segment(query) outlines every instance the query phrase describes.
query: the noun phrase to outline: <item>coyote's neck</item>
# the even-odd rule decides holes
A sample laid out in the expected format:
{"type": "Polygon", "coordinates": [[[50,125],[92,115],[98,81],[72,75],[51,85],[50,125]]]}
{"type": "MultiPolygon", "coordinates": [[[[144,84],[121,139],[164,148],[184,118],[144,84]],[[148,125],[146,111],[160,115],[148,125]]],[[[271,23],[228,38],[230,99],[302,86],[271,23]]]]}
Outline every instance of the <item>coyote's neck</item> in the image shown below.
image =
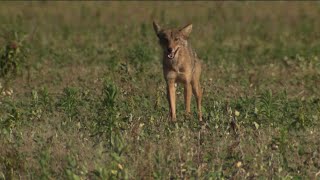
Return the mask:
{"type": "Polygon", "coordinates": [[[192,60],[195,60],[197,58],[197,54],[196,53],[190,44],[189,42],[186,48],[188,49],[188,51],[189,55],[192,60]]]}
{"type": "Polygon", "coordinates": [[[179,57],[176,57],[172,59],[168,58],[164,52],[163,58],[163,62],[164,66],[168,67],[178,72],[180,64],[181,64],[181,59],[180,55],[179,57]]]}

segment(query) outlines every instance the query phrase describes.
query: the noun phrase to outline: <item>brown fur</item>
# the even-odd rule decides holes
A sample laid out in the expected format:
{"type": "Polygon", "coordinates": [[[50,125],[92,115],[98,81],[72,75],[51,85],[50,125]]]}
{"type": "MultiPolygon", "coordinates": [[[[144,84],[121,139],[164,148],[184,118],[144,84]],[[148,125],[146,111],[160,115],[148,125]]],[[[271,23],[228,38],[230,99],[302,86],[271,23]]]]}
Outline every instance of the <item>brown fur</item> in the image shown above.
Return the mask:
{"type": "Polygon", "coordinates": [[[178,82],[184,84],[184,93],[186,113],[190,115],[190,108],[192,91],[196,98],[198,113],[199,121],[202,121],[201,105],[202,93],[200,82],[201,68],[201,64],[200,60],[190,45],[187,40],[192,30],[192,23],[180,29],[163,29],[155,22],[153,22],[153,26],[156,33],[159,39],[159,42],[163,50],[163,67],[164,77],[166,81],[167,85],[167,96],[169,104],[170,112],[170,116],[172,121],[176,121],[176,89],[175,84],[178,82]]]}

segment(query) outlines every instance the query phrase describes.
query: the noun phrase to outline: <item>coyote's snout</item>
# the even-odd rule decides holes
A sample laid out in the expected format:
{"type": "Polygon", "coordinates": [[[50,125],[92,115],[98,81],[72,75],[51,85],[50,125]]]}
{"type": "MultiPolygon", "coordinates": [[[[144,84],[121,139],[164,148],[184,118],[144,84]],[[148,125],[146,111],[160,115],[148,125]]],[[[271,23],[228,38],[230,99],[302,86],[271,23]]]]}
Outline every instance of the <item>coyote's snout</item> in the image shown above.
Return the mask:
{"type": "Polygon", "coordinates": [[[190,112],[191,97],[192,91],[196,98],[199,120],[202,121],[201,105],[202,91],[200,85],[201,65],[200,61],[195,52],[190,45],[187,40],[192,30],[192,23],[180,29],[163,29],[155,22],[153,22],[153,26],[159,40],[159,42],[163,50],[163,69],[164,75],[167,85],[167,96],[169,104],[171,121],[176,121],[176,94],[175,83],[179,82],[184,84],[184,93],[186,112],[188,115],[190,112]]]}

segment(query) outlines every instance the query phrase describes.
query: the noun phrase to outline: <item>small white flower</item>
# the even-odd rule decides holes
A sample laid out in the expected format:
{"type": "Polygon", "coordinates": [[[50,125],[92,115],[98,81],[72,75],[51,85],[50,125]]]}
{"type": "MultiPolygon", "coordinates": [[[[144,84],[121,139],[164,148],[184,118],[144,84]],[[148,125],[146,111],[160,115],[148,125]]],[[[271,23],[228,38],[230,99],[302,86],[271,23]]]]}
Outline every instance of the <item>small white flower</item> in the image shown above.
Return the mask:
{"type": "Polygon", "coordinates": [[[123,166],[120,164],[118,164],[118,168],[121,170],[123,170],[123,166]]]}
{"type": "Polygon", "coordinates": [[[236,110],[235,111],[235,116],[239,117],[238,116],[240,115],[240,112],[236,110]]]}
{"type": "Polygon", "coordinates": [[[6,93],[6,95],[11,96],[12,94],[13,93],[9,90],[7,90],[6,93]]]}
{"type": "Polygon", "coordinates": [[[242,166],[242,162],[240,161],[239,160],[236,164],[236,167],[239,168],[242,166]]]}

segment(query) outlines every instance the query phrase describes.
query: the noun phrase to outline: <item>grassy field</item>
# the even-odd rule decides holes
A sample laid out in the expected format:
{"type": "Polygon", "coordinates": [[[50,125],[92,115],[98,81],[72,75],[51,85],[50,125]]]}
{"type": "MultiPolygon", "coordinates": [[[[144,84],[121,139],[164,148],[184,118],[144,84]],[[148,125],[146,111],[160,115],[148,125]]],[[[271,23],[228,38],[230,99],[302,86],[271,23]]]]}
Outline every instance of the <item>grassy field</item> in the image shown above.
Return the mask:
{"type": "Polygon", "coordinates": [[[0,75],[1,79],[0,112],[0,179],[212,179],[320,179],[320,60],[320,2],[314,2],[49,2],[2,2],[0,8],[0,75]],[[203,61],[202,84],[204,90],[203,101],[204,124],[199,124],[196,114],[194,98],[192,104],[192,117],[184,117],[183,88],[178,86],[177,123],[169,122],[164,80],[161,65],[161,52],[152,25],[153,18],[164,27],[180,27],[188,23],[194,23],[190,41],[203,61]]]}

